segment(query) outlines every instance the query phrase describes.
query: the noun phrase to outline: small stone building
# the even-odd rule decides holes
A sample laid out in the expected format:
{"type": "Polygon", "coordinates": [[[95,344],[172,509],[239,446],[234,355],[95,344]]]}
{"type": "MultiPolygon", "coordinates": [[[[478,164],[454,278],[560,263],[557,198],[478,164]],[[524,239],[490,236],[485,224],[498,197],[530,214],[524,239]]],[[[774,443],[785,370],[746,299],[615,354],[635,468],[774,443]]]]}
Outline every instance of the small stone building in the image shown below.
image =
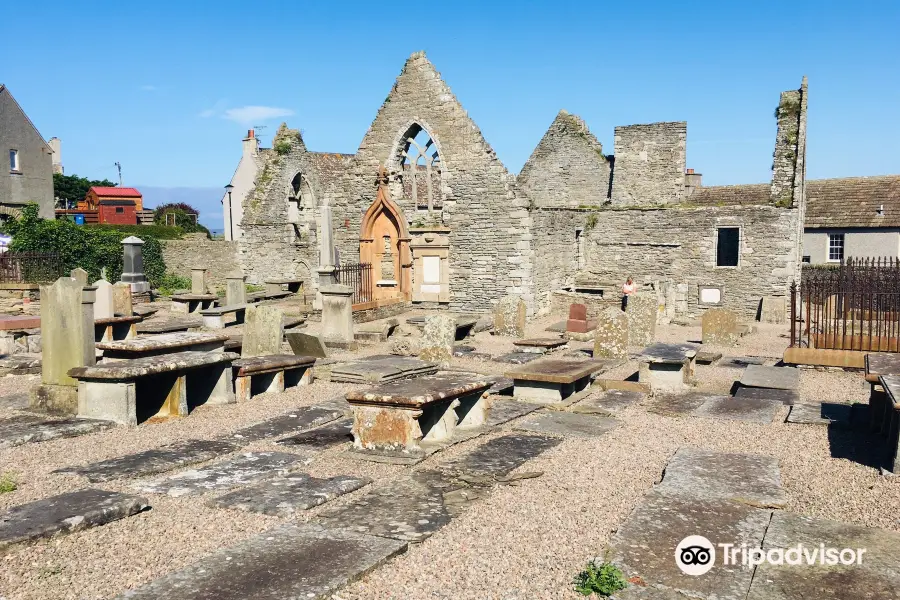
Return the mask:
{"type": "Polygon", "coordinates": [[[696,315],[708,306],[727,306],[749,317],[755,315],[762,296],[784,296],[799,270],[805,183],[806,85],[781,95],[772,183],[761,193],[741,194],[745,186],[701,187],[694,174],[686,174],[686,122],[615,127],[612,156],[604,154],[602,145],[580,118],[561,110],[518,176],[510,174],[423,52],[410,56],[354,155],[308,151],[299,131],[281,126],[270,149],[259,151],[260,169],[242,204],[240,260],[250,282],[261,282],[268,278],[299,277],[316,287],[318,265],[367,263],[368,298],[378,305],[413,302],[465,312],[485,312],[501,297],[515,293],[525,300],[530,314],[548,313],[556,293],[588,280],[590,289],[608,303],[618,301],[618,287],[630,274],[643,288],[656,290],[668,316],[696,315]],[[330,206],[335,256],[321,262],[322,206],[330,206]]]}

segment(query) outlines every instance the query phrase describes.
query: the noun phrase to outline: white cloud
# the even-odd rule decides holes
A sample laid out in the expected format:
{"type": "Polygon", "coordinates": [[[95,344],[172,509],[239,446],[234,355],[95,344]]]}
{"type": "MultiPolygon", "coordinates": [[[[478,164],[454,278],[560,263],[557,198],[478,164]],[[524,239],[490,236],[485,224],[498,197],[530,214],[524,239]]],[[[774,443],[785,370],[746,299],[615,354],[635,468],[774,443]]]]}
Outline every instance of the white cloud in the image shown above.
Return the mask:
{"type": "Polygon", "coordinates": [[[294,115],[294,111],[289,109],[275,107],[261,106],[245,106],[225,110],[222,116],[226,119],[234,121],[241,124],[252,125],[258,122],[271,119],[290,116],[294,115]]]}
{"type": "Polygon", "coordinates": [[[149,85],[143,85],[139,88],[144,91],[155,91],[158,89],[155,85],[151,85],[147,84],[149,85]]]}

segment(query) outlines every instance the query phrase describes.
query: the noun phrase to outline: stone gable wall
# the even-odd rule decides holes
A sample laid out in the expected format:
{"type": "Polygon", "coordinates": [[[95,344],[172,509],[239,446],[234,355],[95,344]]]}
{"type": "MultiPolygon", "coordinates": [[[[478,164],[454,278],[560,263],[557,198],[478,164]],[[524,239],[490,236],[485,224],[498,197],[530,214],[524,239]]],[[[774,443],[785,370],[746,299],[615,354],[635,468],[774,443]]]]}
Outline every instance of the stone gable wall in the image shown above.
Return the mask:
{"type": "MultiPolygon", "coordinates": [[[[535,303],[538,313],[542,314],[551,310],[552,293],[574,284],[577,271],[578,273],[576,231],[580,229],[585,236],[585,223],[594,212],[581,210],[567,210],[539,209],[531,212],[534,221],[533,236],[533,244],[535,253],[534,272],[535,303]]],[[[586,252],[588,239],[583,240],[586,252]]]]}
{"type": "Polygon", "coordinates": [[[687,122],[662,122],[642,125],[616,126],[614,132],[614,156],[612,194],[612,204],[619,206],[649,206],[682,202],[684,195],[684,177],[686,161],[687,122]]]}

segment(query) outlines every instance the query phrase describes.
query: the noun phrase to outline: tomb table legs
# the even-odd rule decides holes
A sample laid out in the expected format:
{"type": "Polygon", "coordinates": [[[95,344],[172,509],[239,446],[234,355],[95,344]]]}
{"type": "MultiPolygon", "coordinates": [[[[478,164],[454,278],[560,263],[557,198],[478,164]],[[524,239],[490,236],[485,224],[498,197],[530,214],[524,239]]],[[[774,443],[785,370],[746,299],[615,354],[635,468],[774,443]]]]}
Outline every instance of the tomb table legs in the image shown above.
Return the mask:
{"type": "Polygon", "coordinates": [[[78,385],[78,417],[108,420],[126,426],[133,427],[137,426],[136,398],[135,382],[80,381],[78,385]]]}
{"type": "Polygon", "coordinates": [[[459,405],[456,409],[456,412],[458,421],[456,426],[462,428],[475,428],[483,426],[487,419],[487,400],[482,392],[465,396],[459,398],[459,405]]]}

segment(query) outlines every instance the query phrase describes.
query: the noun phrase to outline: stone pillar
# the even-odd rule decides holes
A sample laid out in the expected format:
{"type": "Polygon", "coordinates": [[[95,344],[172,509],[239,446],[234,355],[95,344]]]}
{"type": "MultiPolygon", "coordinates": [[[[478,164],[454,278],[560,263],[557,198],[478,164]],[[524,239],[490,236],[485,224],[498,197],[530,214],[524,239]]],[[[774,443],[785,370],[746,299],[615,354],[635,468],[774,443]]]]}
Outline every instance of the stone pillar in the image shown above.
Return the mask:
{"type": "Polygon", "coordinates": [[[245,275],[239,272],[234,272],[226,276],[226,297],[225,302],[226,306],[231,306],[241,304],[246,304],[247,299],[245,279],[245,275]]]}
{"type": "Polygon", "coordinates": [[[68,376],[68,371],[74,367],[89,366],[96,364],[94,340],[94,316],[95,288],[82,286],[76,279],[63,277],[50,286],[41,286],[42,377],[42,383],[35,391],[31,399],[32,408],[60,414],[75,415],[78,409],[77,381],[68,376]]]}
{"type": "Polygon", "coordinates": [[[113,286],[107,281],[101,279],[96,281],[92,284],[96,289],[96,300],[94,304],[94,319],[105,319],[114,317],[114,293],[113,286]]]}
{"type": "Polygon", "coordinates": [[[144,241],[134,236],[129,236],[121,242],[124,248],[122,281],[130,284],[133,293],[144,293],[150,291],[150,285],[146,278],[143,271],[142,248],[144,241]]]}
{"type": "Polygon", "coordinates": [[[246,311],[241,353],[242,357],[250,357],[277,354],[281,354],[282,341],[284,336],[283,325],[283,311],[278,307],[267,305],[254,305],[248,307],[246,311]]]}
{"type": "MultiPolygon", "coordinates": [[[[337,277],[335,261],[335,253],[333,237],[332,210],[331,205],[324,205],[320,207],[321,221],[319,229],[319,265],[317,269],[319,288],[337,284],[337,277]]],[[[321,310],[323,301],[321,293],[317,293],[313,308],[321,310]]]]}
{"type": "Polygon", "coordinates": [[[352,287],[334,284],[320,287],[319,292],[322,298],[322,337],[326,346],[348,349],[355,349],[356,345],[353,332],[352,309],[352,287]]]}
{"type": "Polygon", "coordinates": [[[123,282],[117,282],[113,287],[113,310],[115,315],[126,316],[134,316],[131,287],[130,284],[123,282]]]}
{"type": "Polygon", "coordinates": [[[208,294],[207,269],[203,266],[197,266],[191,268],[191,293],[199,295],[202,294],[208,294]]]}
{"type": "Polygon", "coordinates": [[[88,272],[81,268],[77,268],[70,271],[70,277],[75,280],[83,287],[88,286],[88,272]]]}

